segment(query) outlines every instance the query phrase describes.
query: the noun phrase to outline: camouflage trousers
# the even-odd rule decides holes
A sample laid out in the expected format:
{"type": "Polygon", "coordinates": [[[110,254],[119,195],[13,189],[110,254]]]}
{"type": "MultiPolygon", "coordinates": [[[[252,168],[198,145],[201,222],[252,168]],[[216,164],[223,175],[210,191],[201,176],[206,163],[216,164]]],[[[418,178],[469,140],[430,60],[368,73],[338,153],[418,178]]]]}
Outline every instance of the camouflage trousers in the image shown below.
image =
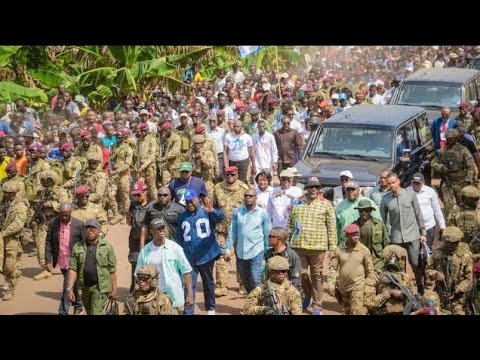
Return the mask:
{"type": "Polygon", "coordinates": [[[19,271],[21,258],[22,248],[19,239],[8,237],[10,238],[5,239],[4,240],[0,233],[0,241],[3,247],[1,259],[3,267],[3,272],[5,279],[6,284],[9,290],[14,290],[17,283],[22,274],[20,270],[19,271]]]}
{"type": "Polygon", "coordinates": [[[457,294],[454,299],[446,303],[449,305],[447,305],[445,310],[449,310],[454,315],[466,315],[465,310],[464,312],[464,307],[466,296],[465,292],[461,294],[457,294]]]}
{"type": "Polygon", "coordinates": [[[443,195],[443,199],[442,199],[444,206],[445,218],[448,218],[449,213],[454,207],[454,205],[461,206],[462,202],[461,201],[461,191],[463,187],[463,182],[459,184],[458,182],[452,182],[451,186],[446,185],[445,181],[443,181],[441,186],[443,195]]]}
{"type": "Polygon", "coordinates": [[[118,207],[116,199],[116,196],[118,188],[117,189],[116,181],[112,181],[109,185],[106,192],[106,208],[111,210],[113,217],[114,218],[118,217],[118,207]]]}
{"type": "MultiPolygon", "coordinates": [[[[223,288],[227,288],[228,280],[228,269],[229,265],[224,259],[222,255],[215,263],[215,287],[223,289],[223,288]]],[[[227,234],[221,233],[217,233],[217,243],[221,246],[225,245],[227,234]]],[[[241,285],[243,285],[238,271],[237,269],[236,274],[237,282],[241,285]]]]}
{"type": "Polygon", "coordinates": [[[152,200],[156,200],[157,198],[156,174],[156,166],[154,165],[150,165],[144,170],[143,175],[144,181],[145,183],[148,187],[148,194],[150,199],[152,200]]]}
{"type": "Polygon", "coordinates": [[[88,315],[103,315],[106,306],[108,302],[108,293],[100,293],[98,284],[90,287],[83,287],[81,290],[81,295],[83,304],[86,311],[88,315]]]}
{"type": "Polygon", "coordinates": [[[129,174],[122,176],[118,177],[116,182],[117,188],[118,210],[121,215],[125,215],[130,207],[130,197],[129,195],[131,182],[130,175],[129,174]]]}
{"type": "Polygon", "coordinates": [[[45,267],[45,248],[47,232],[48,228],[48,224],[51,219],[47,218],[47,220],[45,224],[40,224],[36,225],[33,229],[33,236],[35,240],[35,244],[37,248],[37,258],[39,266],[43,268],[45,267]]]}
{"type": "Polygon", "coordinates": [[[179,170],[177,169],[173,170],[170,168],[165,168],[162,172],[162,178],[161,182],[162,186],[164,186],[168,185],[172,178],[176,178],[179,177],[179,170]]]}
{"type": "Polygon", "coordinates": [[[356,289],[351,291],[345,292],[341,292],[342,305],[344,309],[344,315],[367,315],[367,310],[365,306],[363,301],[364,297],[363,287],[360,289],[356,289]]]}

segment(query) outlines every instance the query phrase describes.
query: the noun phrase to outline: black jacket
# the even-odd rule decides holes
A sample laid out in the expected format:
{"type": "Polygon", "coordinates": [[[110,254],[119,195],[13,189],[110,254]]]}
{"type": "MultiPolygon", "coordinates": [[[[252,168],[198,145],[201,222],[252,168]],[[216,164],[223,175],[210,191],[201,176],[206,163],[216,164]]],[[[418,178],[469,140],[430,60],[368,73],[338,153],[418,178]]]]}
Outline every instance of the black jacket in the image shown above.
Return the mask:
{"type": "Polygon", "coordinates": [[[286,249],[279,253],[275,253],[273,248],[269,248],[265,253],[265,261],[267,262],[271,257],[275,256],[279,256],[283,257],[287,259],[289,263],[289,268],[288,277],[292,284],[300,293],[303,297],[303,291],[301,283],[301,264],[299,255],[289,246],[291,245],[286,244],[286,249]]]}
{"type": "MultiPolygon", "coordinates": [[[[59,254],[59,241],[60,221],[61,221],[59,216],[56,216],[49,224],[46,238],[45,255],[45,260],[47,264],[52,263],[54,268],[56,265],[58,260],[59,254]]],[[[78,241],[85,239],[85,227],[83,221],[72,217],[71,219],[70,240],[70,249],[73,249],[74,244],[78,241]]]]}

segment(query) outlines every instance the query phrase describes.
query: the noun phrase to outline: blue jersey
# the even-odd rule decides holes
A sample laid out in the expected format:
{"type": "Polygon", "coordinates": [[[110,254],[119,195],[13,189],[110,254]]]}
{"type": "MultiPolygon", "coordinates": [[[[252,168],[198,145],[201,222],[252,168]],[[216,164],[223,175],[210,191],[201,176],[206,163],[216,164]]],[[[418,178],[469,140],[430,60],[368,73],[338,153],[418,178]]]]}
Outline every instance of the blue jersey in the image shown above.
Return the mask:
{"type": "Polygon", "coordinates": [[[179,217],[178,222],[178,226],[176,239],[178,244],[182,247],[187,258],[192,266],[205,264],[211,260],[221,256],[221,250],[216,240],[215,231],[216,225],[224,219],[225,215],[223,211],[219,209],[215,209],[209,214],[204,208],[199,207],[196,213],[192,214],[188,211],[183,212],[179,217]]]}

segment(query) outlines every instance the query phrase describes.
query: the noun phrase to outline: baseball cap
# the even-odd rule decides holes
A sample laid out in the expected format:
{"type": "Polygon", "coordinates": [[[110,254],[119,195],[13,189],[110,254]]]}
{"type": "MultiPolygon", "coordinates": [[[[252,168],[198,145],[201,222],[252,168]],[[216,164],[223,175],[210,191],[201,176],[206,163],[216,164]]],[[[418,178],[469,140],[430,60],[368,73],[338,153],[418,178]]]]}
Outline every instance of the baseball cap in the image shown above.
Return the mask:
{"type": "Polygon", "coordinates": [[[89,227],[89,226],[91,227],[100,228],[100,224],[97,219],[93,218],[88,220],[85,223],[85,227],[89,227]]]}
{"type": "Polygon", "coordinates": [[[359,188],[359,187],[358,183],[351,181],[352,182],[348,182],[345,187],[345,189],[352,188],[359,188]]]}
{"type": "Polygon", "coordinates": [[[332,94],[331,98],[332,100],[337,99],[339,99],[339,94],[335,93],[333,94],[332,94]]]}
{"type": "Polygon", "coordinates": [[[343,176],[345,176],[351,179],[353,179],[353,175],[349,170],[346,170],[342,171],[339,175],[340,179],[343,176]]]}
{"type": "Polygon", "coordinates": [[[153,219],[150,223],[150,228],[155,229],[157,229],[163,226],[166,226],[166,224],[163,218],[155,218],[157,219],[153,219]]]}
{"type": "Polygon", "coordinates": [[[182,162],[179,166],[179,171],[192,171],[192,164],[189,162],[182,162]]]}
{"type": "Polygon", "coordinates": [[[145,183],[141,182],[135,182],[133,186],[133,188],[131,192],[131,195],[135,195],[139,194],[143,191],[148,189],[148,187],[145,183]]]}
{"type": "Polygon", "coordinates": [[[139,113],[140,115],[144,114],[148,115],[149,113],[147,109],[141,109],[139,113]]]}
{"type": "Polygon", "coordinates": [[[184,194],[184,197],[185,201],[190,201],[197,197],[198,197],[198,195],[196,191],[192,189],[188,189],[184,194]]]}
{"type": "Polygon", "coordinates": [[[346,234],[354,234],[359,232],[360,230],[359,226],[355,224],[351,224],[344,228],[345,235],[346,234]]]}
{"type": "Polygon", "coordinates": [[[425,182],[424,175],[420,173],[415,173],[413,176],[411,181],[414,182],[423,182],[421,183],[425,182]]]}

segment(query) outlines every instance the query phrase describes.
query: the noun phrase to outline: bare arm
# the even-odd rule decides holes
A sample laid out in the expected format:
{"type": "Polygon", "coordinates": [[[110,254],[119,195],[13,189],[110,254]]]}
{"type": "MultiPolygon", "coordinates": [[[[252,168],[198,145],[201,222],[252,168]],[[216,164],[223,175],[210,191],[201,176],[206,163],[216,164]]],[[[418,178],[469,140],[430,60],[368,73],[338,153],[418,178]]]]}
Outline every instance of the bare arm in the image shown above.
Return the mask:
{"type": "Polygon", "coordinates": [[[192,279],[191,272],[189,272],[182,275],[187,289],[187,296],[185,302],[185,307],[189,307],[193,306],[193,296],[192,283],[192,279]]]}

